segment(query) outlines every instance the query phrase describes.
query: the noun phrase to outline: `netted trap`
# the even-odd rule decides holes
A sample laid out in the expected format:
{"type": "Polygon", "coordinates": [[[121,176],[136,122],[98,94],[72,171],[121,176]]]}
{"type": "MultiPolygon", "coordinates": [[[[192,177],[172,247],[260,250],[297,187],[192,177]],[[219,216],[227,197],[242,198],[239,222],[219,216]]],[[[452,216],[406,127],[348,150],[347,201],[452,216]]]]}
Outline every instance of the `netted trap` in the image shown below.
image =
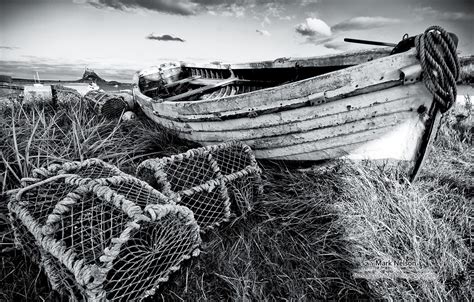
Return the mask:
{"type": "Polygon", "coordinates": [[[252,209],[253,202],[261,189],[260,170],[250,147],[239,142],[231,142],[190,150],[185,153],[159,159],[150,159],[141,163],[137,169],[137,176],[150,184],[165,195],[176,199],[178,203],[191,209],[202,230],[210,229],[230,219],[231,208],[235,214],[244,214],[252,209]]]}
{"type": "Polygon", "coordinates": [[[82,102],[82,96],[77,90],[60,85],[54,85],[53,84],[52,89],[53,100],[58,107],[63,108],[71,105],[72,104],[77,104],[82,102]]]}
{"type": "Polygon", "coordinates": [[[31,184],[19,190],[9,201],[10,216],[17,241],[29,256],[42,265],[53,288],[77,301],[132,301],[153,294],[160,283],[166,281],[171,272],[178,270],[182,261],[198,254],[198,247],[200,243],[199,227],[192,213],[188,208],[178,205],[170,198],[165,196],[143,181],[121,172],[116,168],[98,160],[89,160],[81,163],[77,162],[55,165],[34,171],[35,179],[29,179],[31,184]]]}
{"type": "Polygon", "coordinates": [[[99,159],[93,158],[83,161],[71,162],[67,162],[59,164],[50,164],[49,166],[35,169],[32,172],[33,178],[38,178],[43,179],[52,177],[61,174],[74,174],[78,176],[83,179],[93,180],[94,179],[101,179],[110,177],[115,176],[130,176],[123,172],[118,168],[99,159]]]}
{"type": "Polygon", "coordinates": [[[116,94],[106,93],[102,91],[89,91],[84,97],[85,99],[93,104],[93,106],[97,112],[105,117],[110,119],[120,117],[123,112],[133,109],[133,98],[126,94],[116,94]]]}

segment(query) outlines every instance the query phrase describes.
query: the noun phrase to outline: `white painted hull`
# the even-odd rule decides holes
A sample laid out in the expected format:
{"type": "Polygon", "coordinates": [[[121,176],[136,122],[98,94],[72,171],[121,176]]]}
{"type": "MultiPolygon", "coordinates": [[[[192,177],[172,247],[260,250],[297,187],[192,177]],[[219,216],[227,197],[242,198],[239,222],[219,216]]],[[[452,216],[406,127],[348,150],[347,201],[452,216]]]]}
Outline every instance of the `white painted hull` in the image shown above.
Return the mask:
{"type": "Polygon", "coordinates": [[[342,157],[354,159],[393,159],[407,161],[415,161],[425,136],[427,124],[433,117],[428,114],[433,106],[433,97],[415,74],[412,82],[403,81],[404,74],[402,68],[419,65],[413,50],[406,53],[391,56],[301,81],[233,96],[221,98],[178,102],[155,101],[140,93],[137,85],[133,88],[136,100],[148,117],[167,128],[175,130],[180,137],[197,142],[203,145],[209,145],[231,140],[242,141],[252,147],[257,158],[282,160],[315,161],[342,157]]]}

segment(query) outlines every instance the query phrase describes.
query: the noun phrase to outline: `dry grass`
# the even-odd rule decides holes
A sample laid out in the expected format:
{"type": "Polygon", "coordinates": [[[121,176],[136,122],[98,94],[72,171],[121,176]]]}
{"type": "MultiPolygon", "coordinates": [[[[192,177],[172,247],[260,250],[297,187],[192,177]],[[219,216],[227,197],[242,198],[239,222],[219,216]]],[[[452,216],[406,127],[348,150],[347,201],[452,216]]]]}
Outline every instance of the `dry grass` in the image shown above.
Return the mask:
{"type": "MultiPolygon", "coordinates": [[[[332,299],[381,299],[471,300],[470,286],[472,270],[470,266],[472,244],[469,220],[472,216],[472,115],[465,119],[459,122],[455,116],[449,116],[419,181],[412,185],[400,180],[400,175],[392,168],[375,167],[369,163],[355,164],[340,162],[329,168],[303,172],[277,165],[264,165],[265,193],[256,204],[252,213],[205,236],[202,254],[174,276],[153,299],[198,301],[203,300],[272,300],[308,301],[332,299]],[[368,269],[374,274],[383,274],[383,279],[356,278],[354,274],[368,269]],[[428,278],[415,278],[422,272],[428,272],[428,278]],[[408,269],[396,264],[408,264],[408,269]]],[[[130,123],[103,120],[95,116],[83,105],[77,104],[55,111],[47,107],[28,109],[15,107],[14,112],[0,113],[0,184],[3,191],[17,187],[20,178],[28,176],[33,168],[55,162],[98,157],[117,165],[126,172],[132,173],[138,163],[147,158],[165,155],[187,149],[190,145],[177,139],[170,133],[141,119],[130,123]]],[[[29,300],[59,300],[58,296],[51,292],[43,274],[18,252],[10,249],[12,240],[6,218],[6,200],[2,199],[0,204],[2,248],[7,248],[2,254],[0,300],[12,301],[29,300]]]]}

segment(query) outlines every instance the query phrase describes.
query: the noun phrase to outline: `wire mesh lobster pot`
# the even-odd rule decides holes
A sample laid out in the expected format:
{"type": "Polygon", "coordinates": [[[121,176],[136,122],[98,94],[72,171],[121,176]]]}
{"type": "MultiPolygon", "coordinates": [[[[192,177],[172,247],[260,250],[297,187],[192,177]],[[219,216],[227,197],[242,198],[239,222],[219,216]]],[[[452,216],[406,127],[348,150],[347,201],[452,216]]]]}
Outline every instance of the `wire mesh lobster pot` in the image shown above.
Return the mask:
{"type": "Polygon", "coordinates": [[[261,190],[260,170],[250,147],[239,142],[229,142],[222,144],[193,149],[181,154],[158,159],[150,159],[143,162],[137,167],[137,177],[143,179],[165,195],[175,198],[178,204],[184,205],[192,210],[197,221],[203,231],[213,228],[229,220],[232,211],[238,215],[242,215],[251,210],[253,202],[261,190]]]}
{"type": "Polygon", "coordinates": [[[133,99],[131,95],[125,94],[114,94],[106,93],[102,91],[90,91],[83,97],[87,100],[92,103],[96,111],[103,116],[110,119],[116,118],[121,116],[123,112],[133,109],[133,99]]]}
{"type": "Polygon", "coordinates": [[[47,168],[35,170],[33,174],[37,179],[30,179],[31,184],[21,189],[9,202],[10,215],[16,238],[24,250],[43,266],[53,289],[69,296],[72,301],[130,301],[140,299],[154,293],[159,284],[167,280],[170,273],[178,269],[183,260],[199,254],[200,230],[191,210],[179,205],[144,182],[120,171],[115,167],[98,160],[89,160],[84,162],[76,162],[59,165],[52,165],[47,168]]]}

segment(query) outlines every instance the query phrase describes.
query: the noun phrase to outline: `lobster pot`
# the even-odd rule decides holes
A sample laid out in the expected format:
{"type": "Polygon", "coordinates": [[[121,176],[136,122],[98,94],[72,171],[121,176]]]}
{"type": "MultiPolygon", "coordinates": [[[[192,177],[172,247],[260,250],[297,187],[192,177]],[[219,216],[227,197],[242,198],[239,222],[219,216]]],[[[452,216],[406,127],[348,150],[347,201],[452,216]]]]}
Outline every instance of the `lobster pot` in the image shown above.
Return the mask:
{"type": "Polygon", "coordinates": [[[105,117],[110,119],[117,118],[121,116],[123,112],[133,109],[133,101],[128,96],[128,98],[123,95],[106,93],[102,91],[90,91],[83,97],[92,103],[96,111],[101,115],[105,117]]]}
{"type": "Polygon", "coordinates": [[[77,90],[60,85],[53,85],[52,87],[52,91],[53,99],[58,107],[65,107],[69,105],[76,104],[80,104],[82,101],[82,97],[78,91],[77,90]]]}
{"type": "Polygon", "coordinates": [[[13,231],[14,237],[14,242],[16,249],[21,250],[23,254],[27,257],[33,262],[37,264],[41,264],[42,257],[41,254],[41,250],[34,236],[17,216],[15,212],[10,212],[10,224],[13,231]]]}
{"type": "Polygon", "coordinates": [[[137,169],[137,176],[150,184],[165,195],[175,198],[178,203],[191,209],[202,230],[210,229],[228,220],[231,214],[231,207],[237,214],[243,214],[252,209],[252,203],[260,190],[261,185],[260,176],[261,171],[258,166],[251,149],[247,146],[239,142],[232,142],[190,150],[185,153],[159,159],[150,159],[141,163],[137,169]]]}
{"type": "Polygon", "coordinates": [[[26,252],[38,258],[53,288],[75,301],[132,301],[153,294],[161,282],[167,281],[169,274],[178,269],[182,261],[198,254],[198,247],[200,243],[199,227],[191,211],[185,207],[176,205],[174,201],[154,189],[145,182],[116,170],[99,160],[91,160],[80,163],[68,163],[35,170],[36,181],[20,190],[9,202],[10,215],[16,235],[27,234],[17,238],[22,247],[30,250],[26,252]],[[27,240],[36,243],[28,245],[27,240]]]}
{"type": "Polygon", "coordinates": [[[108,178],[114,176],[130,176],[123,172],[116,167],[101,160],[96,158],[92,158],[84,161],[78,161],[68,162],[60,164],[52,164],[46,167],[38,168],[33,170],[32,173],[33,178],[37,178],[42,179],[48,178],[59,175],[66,174],[73,174],[78,176],[82,179],[87,179],[91,180],[96,179],[101,179],[108,178]]]}
{"type": "Polygon", "coordinates": [[[254,155],[250,147],[240,142],[233,142],[225,144],[209,146],[211,153],[217,164],[222,174],[231,199],[237,210],[242,214],[246,212],[251,211],[253,207],[253,203],[262,192],[261,172],[254,155]]]}

